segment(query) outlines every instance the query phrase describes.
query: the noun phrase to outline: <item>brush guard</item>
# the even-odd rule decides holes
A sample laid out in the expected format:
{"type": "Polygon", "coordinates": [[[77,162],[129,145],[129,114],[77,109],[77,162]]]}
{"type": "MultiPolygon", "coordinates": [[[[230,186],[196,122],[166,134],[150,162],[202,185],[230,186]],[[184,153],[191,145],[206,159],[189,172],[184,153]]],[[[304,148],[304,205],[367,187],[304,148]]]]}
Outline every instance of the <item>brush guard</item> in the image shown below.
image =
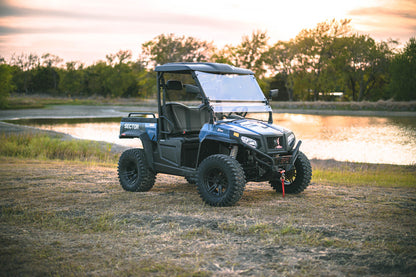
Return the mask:
{"type": "Polygon", "coordinates": [[[273,157],[258,150],[250,146],[247,146],[257,154],[262,157],[266,159],[264,160],[263,160],[255,156],[255,160],[259,163],[267,167],[271,168],[271,170],[275,173],[276,173],[280,174],[283,169],[287,172],[291,170],[299,154],[299,149],[301,145],[302,141],[299,140],[296,146],[290,155],[283,156],[273,157]]]}

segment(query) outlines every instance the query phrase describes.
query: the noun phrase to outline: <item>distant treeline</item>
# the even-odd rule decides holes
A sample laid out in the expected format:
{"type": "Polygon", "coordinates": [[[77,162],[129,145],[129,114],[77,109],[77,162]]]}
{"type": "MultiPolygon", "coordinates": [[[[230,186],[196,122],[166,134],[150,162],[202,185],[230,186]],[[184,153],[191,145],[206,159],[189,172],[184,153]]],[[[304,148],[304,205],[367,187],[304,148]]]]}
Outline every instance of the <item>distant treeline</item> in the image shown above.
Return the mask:
{"type": "Polygon", "coordinates": [[[15,92],[29,94],[47,94],[59,96],[82,97],[94,96],[115,97],[137,97],[150,98],[156,95],[156,84],[154,66],[170,62],[219,62],[250,69],[254,71],[263,90],[280,88],[279,100],[301,100],[306,101],[329,100],[354,101],[389,99],[403,101],[416,100],[416,38],[411,38],[403,49],[399,49],[398,42],[392,40],[378,42],[369,36],[352,32],[349,20],[333,20],[320,23],[313,29],[304,29],[294,39],[270,44],[268,34],[262,31],[254,31],[251,36],[244,36],[238,46],[227,45],[219,49],[211,42],[203,41],[193,37],[177,36],[173,34],[162,34],[142,44],[140,58],[133,62],[131,50],[121,50],[117,53],[107,55],[105,61],[99,61],[92,65],[86,66],[82,63],[73,61],[64,63],[60,57],[48,53],[41,56],[34,54],[15,55],[8,61],[0,57],[0,105],[6,105],[8,93],[15,92]]]}

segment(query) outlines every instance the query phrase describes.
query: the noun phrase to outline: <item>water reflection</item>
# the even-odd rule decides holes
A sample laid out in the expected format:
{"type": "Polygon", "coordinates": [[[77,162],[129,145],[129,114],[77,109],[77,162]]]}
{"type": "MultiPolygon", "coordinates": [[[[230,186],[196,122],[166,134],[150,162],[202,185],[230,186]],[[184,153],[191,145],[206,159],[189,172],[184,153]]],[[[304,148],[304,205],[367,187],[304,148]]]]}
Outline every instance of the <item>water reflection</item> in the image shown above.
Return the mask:
{"type": "MultiPolygon", "coordinates": [[[[359,117],[351,116],[328,116],[293,114],[274,114],[275,124],[283,126],[294,131],[297,138],[303,141],[301,149],[309,158],[332,159],[343,161],[398,164],[416,164],[416,118],[359,117]]],[[[44,129],[66,133],[78,138],[104,141],[134,147],[140,145],[140,140],[118,139],[120,117],[111,119],[89,119],[65,121],[59,120],[27,120],[21,124],[34,126],[44,129]]]]}
{"type": "Polygon", "coordinates": [[[139,147],[141,144],[140,140],[136,139],[119,139],[120,122],[121,118],[84,118],[82,119],[24,119],[16,121],[8,121],[11,122],[31,126],[46,130],[51,130],[68,134],[76,138],[108,142],[131,147],[139,147]]]}
{"type": "Polygon", "coordinates": [[[329,159],[333,159],[343,161],[349,161],[379,163],[404,164],[416,164],[416,121],[405,118],[356,117],[350,116],[325,116],[290,114],[278,114],[275,119],[275,123],[286,127],[294,131],[298,139],[303,139],[302,149],[310,158],[329,159]]]}

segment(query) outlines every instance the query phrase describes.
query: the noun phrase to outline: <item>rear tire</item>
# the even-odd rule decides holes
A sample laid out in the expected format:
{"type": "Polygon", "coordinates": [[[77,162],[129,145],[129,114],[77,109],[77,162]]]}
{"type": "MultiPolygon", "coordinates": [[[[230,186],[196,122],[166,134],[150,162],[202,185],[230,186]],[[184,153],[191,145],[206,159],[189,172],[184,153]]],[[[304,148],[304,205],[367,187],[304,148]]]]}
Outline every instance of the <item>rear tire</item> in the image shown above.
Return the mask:
{"type": "Polygon", "coordinates": [[[238,161],[227,155],[218,154],[210,156],[203,160],[199,167],[198,174],[198,180],[197,185],[199,194],[206,204],[213,206],[232,206],[241,199],[245,186],[246,181],[243,169],[238,161]]]}
{"type": "MultiPolygon", "coordinates": [[[[312,174],[312,169],[309,160],[306,155],[300,152],[291,170],[285,173],[285,180],[284,185],[285,193],[292,194],[296,194],[300,193],[305,190],[310,183],[312,174]]],[[[284,191],[282,189],[282,185],[280,177],[275,180],[271,180],[270,183],[273,189],[280,193],[284,191]]]]}
{"type": "Polygon", "coordinates": [[[119,181],[123,189],[127,191],[136,192],[142,192],[149,191],[153,187],[155,180],[155,174],[147,167],[144,151],[143,149],[130,149],[123,152],[119,160],[118,167],[118,173],[119,181]]]}

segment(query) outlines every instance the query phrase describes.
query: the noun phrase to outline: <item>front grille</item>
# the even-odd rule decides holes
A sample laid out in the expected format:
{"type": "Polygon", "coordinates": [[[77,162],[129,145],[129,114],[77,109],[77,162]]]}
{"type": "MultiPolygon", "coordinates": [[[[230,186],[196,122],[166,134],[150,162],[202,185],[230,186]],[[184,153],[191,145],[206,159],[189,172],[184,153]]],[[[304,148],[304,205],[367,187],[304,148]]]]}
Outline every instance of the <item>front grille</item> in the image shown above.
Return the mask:
{"type": "Polygon", "coordinates": [[[267,137],[267,146],[269,150],[274,150],[285,149],[285,145],[284,141],[283,136],[275,136],[273,137],[267,137]]]}
{"type": "Polygon", "coordinates": [[[287,164],[286,165],[290,164],[290,163],[292,156],[290,155],[286,156],[279,156],[275,158],[275,161],[276,165],[283,165],[287,164]]]}

